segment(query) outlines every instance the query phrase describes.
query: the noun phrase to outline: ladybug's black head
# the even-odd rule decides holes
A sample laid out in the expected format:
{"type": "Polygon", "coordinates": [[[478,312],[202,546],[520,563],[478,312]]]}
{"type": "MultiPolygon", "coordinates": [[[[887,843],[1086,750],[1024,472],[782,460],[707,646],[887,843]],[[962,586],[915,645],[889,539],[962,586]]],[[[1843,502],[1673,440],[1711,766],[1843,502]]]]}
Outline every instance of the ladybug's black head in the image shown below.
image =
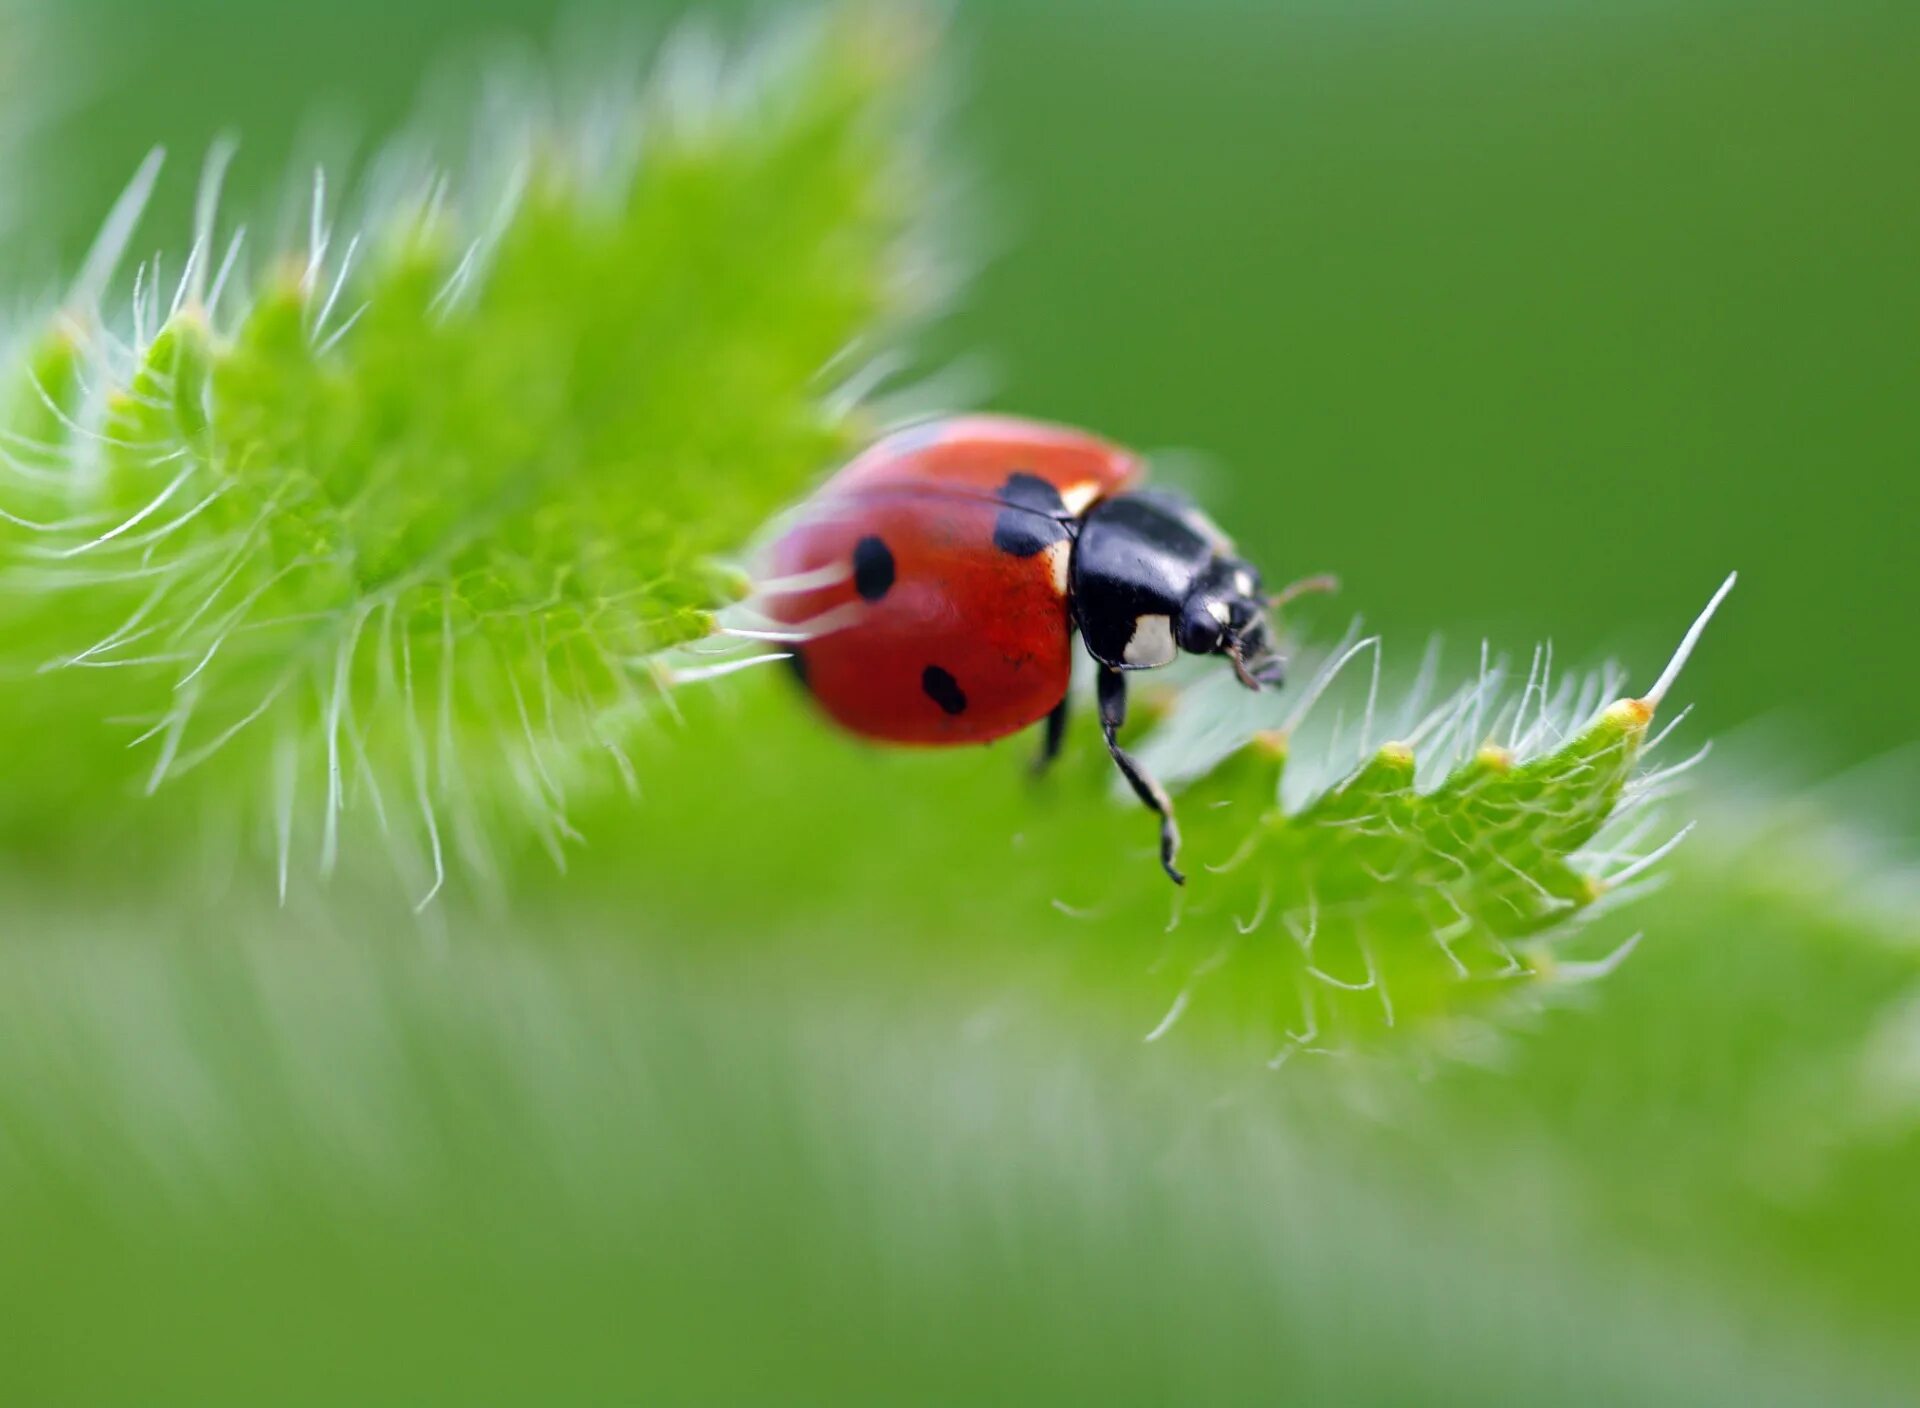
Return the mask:
{"type": "Polygon", "coordinates": [[[1252,690],[1281,683],[1283,663],[1274,653],[1259,572],[1251,564],[1229,554],[1217,553],[1195,582],[1181,606],[1175,637],[1181,650],[1195,654],[1221,654],[1229,657],[1241,682],[1252,690]]]}
{"type": "Polygon", "coordinates": [[[1082,521],[1074,548],[1072,579],[1075,618],[1091,655],[1114,669],[1140,669],[1170,664],[1178,652],[1227,655],[1242,683],[1252,690],[1280,683],[1281,662],[1273,651],[1259,571],[1234,553],[1231,545],[1208,519],[1184,499],[1161,491],[1140,491],[1098,501],[1082,521]]]}

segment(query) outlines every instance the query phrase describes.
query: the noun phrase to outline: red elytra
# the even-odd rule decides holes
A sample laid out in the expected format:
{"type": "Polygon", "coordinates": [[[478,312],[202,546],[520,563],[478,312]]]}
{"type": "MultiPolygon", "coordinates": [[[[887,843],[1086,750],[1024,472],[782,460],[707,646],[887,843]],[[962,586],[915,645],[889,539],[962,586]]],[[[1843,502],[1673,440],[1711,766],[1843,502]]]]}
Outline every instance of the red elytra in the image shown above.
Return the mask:
{"type": "Polygon", "coordinates": [[[800,510],[798,522],[772,547],[765,572],[770,581],[839,579],[768,596],[769,616],[815,635],[794,647],[794,666],[821,707],[841,726],[869,738],[903,744],[936,745],[985,742],[1024,729],[1046,717],[1066,697],[1071,669],[1073,627],[1067,600],[1072,523],[1089,505],[1129,486],[1142,472],[1138,456],[1086,432],[1009,417],[979,415],[930,422],[888,435],[845,466],[800,510]]]}

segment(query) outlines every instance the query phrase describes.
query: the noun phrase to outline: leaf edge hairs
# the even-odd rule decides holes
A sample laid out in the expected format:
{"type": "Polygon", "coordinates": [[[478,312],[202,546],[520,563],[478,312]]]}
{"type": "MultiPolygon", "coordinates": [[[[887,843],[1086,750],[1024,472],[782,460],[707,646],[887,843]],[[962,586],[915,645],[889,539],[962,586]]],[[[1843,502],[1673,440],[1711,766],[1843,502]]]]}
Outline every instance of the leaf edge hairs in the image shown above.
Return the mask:
{"type": "Polygon", "coordinates": [[[169,278],[159,255],[137,265],[120,315],[107,311],[163,155],[149,155],[112,211],[67,295],[0,373],[0,724],[45,746],[21,759],[0,802],[0,836],[27,849],[100,841],[141,790],[254,838],[273,857],[282,897],[297,874],[333,871],[356,845],[385,855],[424,906],[459,865],[482,887],[498,884],[501,833],[532,834],[564,867],[572,803],[618,777],[637,790],[625,742],[661,710],[660,651],[704,636],[743,584],[725,564],[761,521],[867,430],[869,369],[946,296],[924,94],[933,29],[914,7],[850,5],[774,28],[731,51],[703,27],[678,31],[643,77],[614,80],[593,101],[562,103],[550,82],[504,114],[482,108],[466,169],[456,177],[425,158],[425,142],[398,142],[344,201],[315,173],[304,248],[253,260],[246,229],[221,218],[227,143],[207,156],[191,250],[169,278]]]}

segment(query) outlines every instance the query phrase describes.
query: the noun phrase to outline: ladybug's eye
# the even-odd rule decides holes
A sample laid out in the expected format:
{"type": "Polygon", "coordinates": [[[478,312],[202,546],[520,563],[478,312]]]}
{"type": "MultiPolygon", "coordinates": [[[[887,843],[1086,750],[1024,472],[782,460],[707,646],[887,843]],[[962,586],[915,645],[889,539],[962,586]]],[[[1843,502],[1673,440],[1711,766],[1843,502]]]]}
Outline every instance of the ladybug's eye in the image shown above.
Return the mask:
{"type": "Polygon", "coordinates": [[[1209,654],[1219,650],[1231,617],[1228,606],[1217,598],[1195,597],[1187,602],[1182,612],[1179,628],[1179,645],[1182,650],[1194,654],[1209,654]]]}

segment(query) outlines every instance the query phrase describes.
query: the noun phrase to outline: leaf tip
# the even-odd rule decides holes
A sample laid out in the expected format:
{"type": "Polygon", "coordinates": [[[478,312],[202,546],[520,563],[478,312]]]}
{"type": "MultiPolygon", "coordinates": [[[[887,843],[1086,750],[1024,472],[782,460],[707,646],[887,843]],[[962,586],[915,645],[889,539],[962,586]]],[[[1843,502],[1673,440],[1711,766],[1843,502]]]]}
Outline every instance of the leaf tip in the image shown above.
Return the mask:
{"type": "Polygon", "coordinates": [[[1623,698],[1611,704],[1602,716],[1603,723],[1622,732],[1643,731],[1654,717],[1657,701],[1649,697],[1637,698],[1623,698]]]}
{"type": "Polygon", "coordinates": [[[1290,746],[1290,734],[1284,729],[1269,729],[1256,732],[1249,741],[1249,747],[1258,758],[1273,762],[1284,762],[1287,758],[1290,746]]]}

